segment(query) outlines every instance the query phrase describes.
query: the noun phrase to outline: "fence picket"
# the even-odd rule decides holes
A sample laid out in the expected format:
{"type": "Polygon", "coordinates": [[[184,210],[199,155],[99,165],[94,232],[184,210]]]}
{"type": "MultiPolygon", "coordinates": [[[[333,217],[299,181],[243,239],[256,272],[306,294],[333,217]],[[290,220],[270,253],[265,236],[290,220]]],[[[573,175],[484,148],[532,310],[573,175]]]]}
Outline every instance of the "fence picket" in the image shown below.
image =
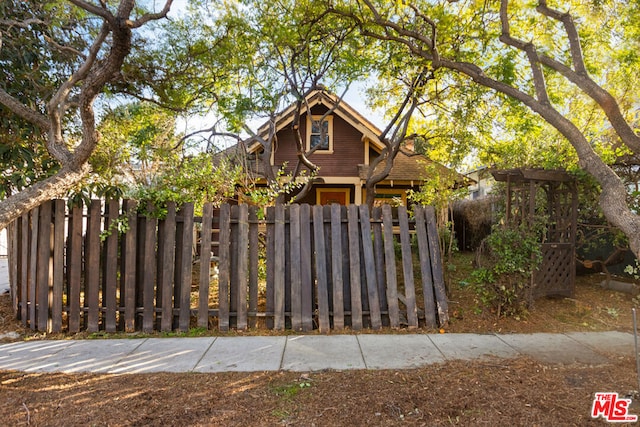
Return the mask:
{"type": "Polygon", "coordinates": [[[361,293],[360,238],[358,214],[358,207],[355,205],[348,205],[347,210],[348,229],[349,239],[350,284],[351,308],[351,327],[355,330],[361,330],[363,326],[361,293]]]}
{"type": "Polygon", "coordinates": [[[438,315],[438,321],[441,326],[448,324],[448,306],[446,294],[440,249],[438,238],[435,213],[435,209],[431,206],[425,207],[425,218],[427,227],[427,231],[429,243],[433,280],[434,289],[436,300],[436,307],[438,315]]]}
{"type": "Polygon", "coordinates": [[[209,308],[209,298],[211,257],[212,253],[211,242],[213,214],[213,205],[210,203],[204,203],[203,210],[200,249],[200,261],[198,305],[198,317],[197,324],[199,328],[208,328],[209,316],[208,310],[209,308]]]}
{"type": "Polygon", "coordinates": [[[68,255],[68,269],[67,273],[68,285],[68,303],[69,332],[76,333],[80,331],[80,303],[82,283],[82,259],[83,257],[82,250],[83,218],[82,213],[83,211],[82,202],[78,203],[71,208],[71,216],[69,226],[69,233],[70,247],[68,255]]]}
{"type": "Polygon", "coordinates": [[[424,303],[425,321],[425,325],[430,328],[437,327],[435,308],[433,282],[431,263],[429,252],[428,240],[425,221],[426,222],[424,210],[421,206],[414,206],[414,213],[416,224],[416,231],[418,243],[418,249],[420,262],[422,286],[424,303]]]}
{"type": "Polygon", "coordinates": [[[121,295],[121,301],[124,300],[124,320],[125,332],[131,333],[135,331],[136,301],[136,260],[137,248],[136,239],[138,232],[137,203],[132,200],[125,200],[123,204],[123,209],[127,219],[128,230],[126,232],[124,238],[124,247],[122,272],[124,296],[121,295]]]}
{"type": "Polygon", "coordinates": [[[348,227],[347,210],[347,206],[340,206],[341,228],[340,232],[341,238],[342,255],[341,258],[342,266],[343,288],[342,292],[343,296],[343,306],[345,317],[345,325],[350,325],[351,301],[351,287],[350,268],[349,245],[348,227]]]}
{"type": "Polygon", "coordinates": [[[290,219],[290,268],[291,304],[291,322],[293,331],[302,331],[302,300],[301,277],[301,242],[300,205],[292,205],[289,207],[290,219]]]}
{"type": "Polygon", "coordinates": [[[220,209],[219,255],[219,269],[218,292],[218,308],[219,306],[218,324],[219,330],[224,332],[229,330],[229,288],[230,250],[229,246],[230,240],[230,206],[224,203],[220,209]]]}
{"type": "MultiPolygon", "coordinates": [[[[384,250],[382,236],[381,206],[374,206],[371,213],[372,217],[371,216],[372,221],[371,226],[372,230],[374,255],[376,270],[376,279],[378,287],[378,295],[381,312],[388,312],[388,305],[386,295],[386,281],[384,261],[384,250]]],[[[382,317],[383,326],[389,326],[388,314],[387,316],[382,317]]]]}
{"type": "Polygon", "coordinates": [[[39,215],[39,228],[37,236],[38,251],[37,252],[37,278],[36,291],[37,295],[35,299],[37,303],[37,329],[43,331],[48,330],[49,310],[49,299],[50,261],[51,253],[50,249],[51,245],[51,227],[52,205],[51,201],[47,201],[41,205],[39,215]]]}
{"type": "Polygon", "coordinates": [[[313,220],[316,269],[318,307],[318,323],[320,332],[327,332],[330,328],[329,309],[327,267],[325,247],[324,222],[323,207],[316,204],[313,208],[313,220]]]}
{"type": "Polygon", "coordinates": [[[97,332],[99,329],[100,305],[99,299],[100,283],[100,239],[101,211],[102,205],[100,200],[92,200],[89,207],[87,226],[85,249],[85,307],[87,307],[87,332],[97,332]]]}
{"type": "Polygon", "coordinates": [[[23,325],[27,325],[28,313],[28,292],[29,270],[29,213],[24,213],[21,217],[21,244],[20,253],[21,259],[19,263],[21,272],[20,289],[20,318],[23,325]]]}
{"type": "Polygon", "coordinates": [[[302,329],[305,332],[313,330],[313,303],[314,299],[313,292],[312,257],[311,211],[310,205],[304,204],[300,206],[300,256],[301,260],[300,267],[301,293],[302,329]]]}
{"type": "Polygon", "coordinates": [[[367,286],[367,292],[369,307],[371,327],[376,330],[381,328],[381,317],[379,299],[377,285],[373,247],[373,243],[371,237],[371,226],[368,206],[360,205],[360,220],[362,239],[363,255],[365,270],[365,274],[367,286]]]}
{"type": "Polygon", "coordinates": [[[158,266],[157,291],[157,304],[161,309],[161,323],[160,327],[161,331],[171,331],[173,327],[174,314],[173,312],[174,304],[173,300],[174,294],[175,262],[176,240],[176,202],[167,202],[167,213],[165,219],[160,223],[158,233],[158,256],[162,261],[158,266]]]}
{"type": "Polygon", "coordinates": [[[399,321],[399,312],[397,286],[396,265],[394,245],[392,211],[389,205],[382,206],[382,214],[384,241],[386,280],[387,286],[386,290],[390,324],[391,328],[397,328],[400,326],[399,321]]]}
{"type": "MultiPolygon", "coordinates": [[[[258,283],[259,251],[259,244],[258,211],[256,206],[250,206],[249,209],[249,266],[249,313],[257,313],[258,309],[258,283]]],[[[248,328],[255,328],[257,325],[257,316],[253,314],[249,318],[248,328]]]]}
{"type": "Polygon", "coordinates": [[[246,330],[248,325],[247,316],[248,275],[247,277],[248,263],[249,230],[248,207],[245,203],[239,206],[238,227],[238,250],[237,255],[238,263],[237,268],[238,272],[237,277],[237,328],[241,330],[246,330]]]}
{"type": "Polygon", "coordinates": [[[10,271],[10,295],[12,302],[13,313],[18,314],[18,301],[19,279],[21,275],[20,270],[20,265],[18,262],[18,255],[20,252],[21,243],[18,236],[19,236],[20,218],[18,218],[10,224],[8,231],[9,240],[8,251],[8,260],[10,271]]]}
{"type": "Polygon", "coordinates": [[[33,330],[37,329],[36,318],[36,286],[38,250],[38,231],[40,214],[39,213],[40,209],[38,207],[32,210],[31,215],[30,259],[29,272],[29,287],[28,291],[29,311],[28,321],[29,327],[33,330]]]}
{"type": "Polygon", "coordinates": [[[398,218],[400,229],[400,234],[404,283],[404,288],[406,303],[408,327],[418,327],[418,322],[416,301],[415,284],[413,270],[413,266],[408,223],[408,216],[406,207],[400,206],[398,209],[398,218]]]}
{"type": "Polygon", "coordinates": [[[65,207],[65,201],[58,199],[54,201],[54,210],[55,214],[54,225],[53,256],[53,290],[51,310],[51,326],[52,332],[57,333],[62,330],[62,322],[64,275],[64,255],[65,207]]]}
{"type": "Polygon", "coordinates": [[[105,266],[103,279],[104,283],[103,290],[103,298],[105,309],[104,318],[105,332],[116,332],[116,316],[117,302],[116,297],[118,274],[117,270],[118,260],[118,234],[117,223],[119,216],[119,201],[114,199],[107,202],[107,209],[104,227],[105,232],[108,233],[104,244],[105,260],[105,266]]]}
{"type": "Polygon", "coordinates": [[[157,239],[157,228],[158,220],[154,217],[147,217],[145,222],[143,270],[142,274],[143,278],[143,288],[142,297],[143,303],[142,326],[143,332],[152,332],[154,327],[155,315],[154,296],[155,298],[155,285],[157,273],[157,267],[156,263],[157,257],[156,249],[157,239]]]}
{"type": "Polygon", "coordinates": [[[274,252],[274,323],[273,329],[277,330],[283,330],[285,326],[285,223],[284,225],[285,218],[284,205],[278,203],[275,207],[275,215],[274,244],[276,249],[274,252]]]}
{"type": "Polygon", "coordinates": [[[332,241],[331,228],[331,205],[322,205],[323,215],[323,226],[325,255],[327,284],[328,308],[330,321],[333,308],[333,286],[332,263],[332,246],[331,239],[332,241]]]}
{"type": "Polygon", "coordinates": [[[181,241],[181,253],[180,264],[176,266],[176,270],[179,269],[179,281],[175,282],[179,290],[179,308],[178,329],[183,332],[189,329],[191,309],[190,304],[190,297],[192,277],[192,266],[193,256],[192,251],[193,241],[194,207],[193,203],[186,203],[180,208],[180,212],[183,219],[181,241]]]}
{"type": "Polygon", "coordinates": [[[266,327],[269,329],[273,329],[274,325],[274,319],[273,315],[274,311],[274,298],[275,258],[276,249],[274,245],[275,233],[275,212],[274,207],[266,207],[266,214],[266,268],[266,312],[269,314],[266,319],[266,327]]]}
{"type": "Polygon", "coordinates": [[[341,234],[342,230],[341,213],[341,206],[337,204],[331,204],[331,245],[332,263],[333,307],[333,323],[334,329],[344,329],[343,277],[342,268],[343,253],[342,252],[342,241],[341,234]]]}

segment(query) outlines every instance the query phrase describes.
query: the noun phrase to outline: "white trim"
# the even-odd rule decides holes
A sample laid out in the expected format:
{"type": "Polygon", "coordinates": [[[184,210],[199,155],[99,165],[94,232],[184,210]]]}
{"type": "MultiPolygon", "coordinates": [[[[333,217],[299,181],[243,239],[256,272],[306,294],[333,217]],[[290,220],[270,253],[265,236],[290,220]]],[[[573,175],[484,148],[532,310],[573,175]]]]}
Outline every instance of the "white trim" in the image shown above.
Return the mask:
{"type": "Polygon", "coordinates": [[[361,184],[361,181],[359,177],[350,177],[328,176],[318,176],[318,178],[323,180],[323,182],[319,182],[318,185],[327,184],[342,184],[355,185],[357,186],[361,184]]]}
{"type": "Polygon", "coordinates": [[[364,189],[363,188],[361,185],[356,185],[355,187],[354,200],[354,204],[357,205],[361,205],[362,203],[362,194],[364,189]]]}
{"type": "Polygon", "coordinates": [[[370,163],[370,157],[369,153],[370,149],[370,140],[367,138],[363,138],[364,140],[364,163],[365,165],[369,165],[370,163]]]}

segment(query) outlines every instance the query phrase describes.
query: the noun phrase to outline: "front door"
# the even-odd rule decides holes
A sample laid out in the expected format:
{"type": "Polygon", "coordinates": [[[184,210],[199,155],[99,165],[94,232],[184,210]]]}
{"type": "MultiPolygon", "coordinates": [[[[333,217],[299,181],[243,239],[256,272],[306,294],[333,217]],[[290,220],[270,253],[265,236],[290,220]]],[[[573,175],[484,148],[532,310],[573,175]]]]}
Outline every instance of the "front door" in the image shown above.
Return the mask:
{"type": "Polygon", "coordinates": [[[345,205],[349,203],[349,189],[318,189],[318,199],[319,204],[324,205],[336,204],[345,205]]]}

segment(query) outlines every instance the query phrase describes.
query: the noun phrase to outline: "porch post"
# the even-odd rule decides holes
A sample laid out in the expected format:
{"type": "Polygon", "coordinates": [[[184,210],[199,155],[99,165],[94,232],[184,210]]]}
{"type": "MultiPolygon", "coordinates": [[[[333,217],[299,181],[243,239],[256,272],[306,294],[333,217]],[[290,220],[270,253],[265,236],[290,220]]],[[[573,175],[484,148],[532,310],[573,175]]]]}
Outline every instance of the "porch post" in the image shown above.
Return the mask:
{"type": "Polygon", "coordinates": [[[362,193],[363,191],[362,184],[355,184],[354,187],[354,204],[357,205],[361,205],[362,203],[362,193]]]}

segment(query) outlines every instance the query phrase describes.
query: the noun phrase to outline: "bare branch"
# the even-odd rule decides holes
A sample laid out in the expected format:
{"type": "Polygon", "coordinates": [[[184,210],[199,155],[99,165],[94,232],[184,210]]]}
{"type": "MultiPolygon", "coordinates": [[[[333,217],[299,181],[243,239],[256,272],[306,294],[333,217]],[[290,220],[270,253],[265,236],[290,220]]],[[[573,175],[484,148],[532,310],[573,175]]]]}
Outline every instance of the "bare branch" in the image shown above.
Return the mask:
{"type": "MultiPolygon", "coordinates": [[[[373,23],[381,27],[386,31],[391,30],[395,31],[397,34],[408,37],[414,40],[422,43],[427,46],[430,52],[434,48],[434,44],[433,40],[417,31],[407,29],[396,23],[383,18],[373,4],[368,0],[363,0],[367,7],[374,16],[373,23]]],[[[379,34],[376,34],[366,29],[364,21],[358,16],[351,12],[335,8],[330,8],[331,12],[354,20],[361,28],[361,33],[366,36],[373,36],[381,40],[393,40],[398,42],[402,42],[397,38],[390,35],[383,36],[379,34]]]]}
{"type": "Polygon", "coordinates": [[[190,138],[203,133],[210,133],[211,137],[218,136],[227,137],[235,139],[242,144],[243,140],[238,134],[227,132],[220,132],[216,131],[216,125],[211,126],[211,127],[194,131],[181,137],[171,150],[175,150],[183,144],[187,140],[190,138]]]}
{"type": "Polygon", "coordinates": [[[67,52],[75,55],[83,59],[84,61],[87,58],[85,54],[81,52],[76,49],[69,46],[62,45],[58,43],[50,37],[48,35],[44,35],[44,39],[50,44],[51,44],[54,49],[56,49],[61,52],[67,52]]]}
{"type": "Polygon", "coordinates": [[[0,25],[6,26],[10,28],[14,26],[25,29],[34,24],[46,24],[46,22],[36,18],[30,18],[23,21],[19,21],[7,19],[0,19],[0,25]]]}
{"type": "Polygon", "coordinates": [[[173,106],[169,104],[161,102],[156,99],[142,95],[138,92],[133,92],[127,89],[119,89],[119,93],[130,96],[135,99],[153,104],[158,106],[164,109],[171,111],[175,113],[184,113],[185,109],[178,107],[173,106]]]}
{"type": "Polygon", "coordinates": [[[115,16],[105,8],[106,4],[101,2],[103,5],[103,7],[99,7],[93,4],[87,2],[83,0],[68,0],[73,4],[93,14],[103,18],[106,21],[112,26],[115,27],[117,24],[115,16]]]}
{"type": "Polygon", "coordinates": [[[138,28],[152,20],[158,20],[166,17],[166,16],[170,10],[173,0],[167,0],[164,7],[161,12],[158,13],[146,14],[141,17],[135,21],[131,22],[130,25],[131,28],[138,28]]]}

